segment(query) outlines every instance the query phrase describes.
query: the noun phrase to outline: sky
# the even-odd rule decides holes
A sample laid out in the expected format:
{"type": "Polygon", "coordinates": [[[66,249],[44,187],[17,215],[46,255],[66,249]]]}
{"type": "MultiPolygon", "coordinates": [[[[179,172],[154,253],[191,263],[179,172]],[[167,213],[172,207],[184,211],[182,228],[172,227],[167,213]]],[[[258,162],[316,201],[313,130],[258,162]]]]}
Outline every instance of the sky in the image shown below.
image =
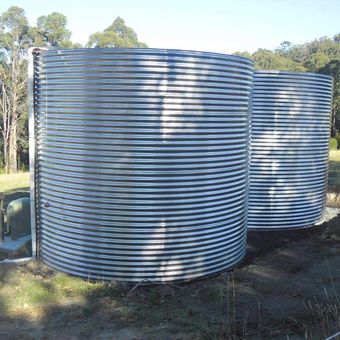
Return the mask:
{"type": "Polygon", "coordinates": [[[228,53],[239,51],[246,51],[253,52],[258,48],[265,48],[272,49],[280,45],[282,41],[289,41],[296,45],[324,36],[332,37],[340,31],[340,0],[205,0],[76,0],[0,0],[0,14],[13,5],[22,7],[25,11],[31,25],[35,25],[38,17],[56,11],[66,15],[68,22],[68,27],[72,32],[72,41],[85,44],[90,34],[104,29],[111,24],[117,16],[122,17],[128,26],[132,27],[138,35],[139,40],[146,43],[149,47],[162,48],[173,48],[228,53]]]}

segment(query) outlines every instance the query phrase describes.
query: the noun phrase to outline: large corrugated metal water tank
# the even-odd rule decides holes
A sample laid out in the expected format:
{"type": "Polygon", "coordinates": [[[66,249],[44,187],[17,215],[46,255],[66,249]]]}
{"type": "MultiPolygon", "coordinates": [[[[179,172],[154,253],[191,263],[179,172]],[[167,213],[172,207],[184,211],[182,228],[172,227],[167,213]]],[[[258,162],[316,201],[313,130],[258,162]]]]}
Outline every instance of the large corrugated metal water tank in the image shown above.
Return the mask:
{"type": "Polygon", "coordinates": [[[331,78],[325,75],[302,72],[274,71],[257,71],[254,75],[254,80],[251,143],[251,154],[248,227],[252,229],[270,229],[299,228],[311,226],[322,219],[325,207],[328,166],[329,137],[331,112],[332,82],[331,78]]]}
{"type": "Polygon", "coordinates": [[[242,259],[246,245],[246,221],[248,169],[249,105],[253,73],[252,62],[245,58],[213,53],[151,49],[78,49],[45,51],[36,57],[35,103],[37,144],[36,164],[38,252],[43,261],[51,267],[70,274],[93,279],[154,282],[191,279],[219,272],[232,267],[242,259]]]}

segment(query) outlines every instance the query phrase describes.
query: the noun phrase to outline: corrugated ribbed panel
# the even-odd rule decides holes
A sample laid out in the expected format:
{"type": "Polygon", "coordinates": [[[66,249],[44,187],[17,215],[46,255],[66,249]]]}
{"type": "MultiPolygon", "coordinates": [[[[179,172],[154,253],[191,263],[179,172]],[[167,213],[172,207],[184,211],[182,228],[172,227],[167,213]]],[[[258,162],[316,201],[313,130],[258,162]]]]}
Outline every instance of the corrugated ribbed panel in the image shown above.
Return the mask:
{"type": "Polygon", "coordinates": [[[245,253],[248,167],[249,101],[252,83],[252,62],[244,58],[219,54],[173,50],[141,49],[82,49],[78,50],[53,50],[42,53],[39,58],[36,87],[37,145],[37,187],[38,193],[37,212],[40,256],[45,263],[56,269],[83,277],[127,281],[163,281],[191,279],[228,269],[240,261],[245,253]]]}
{"type": "Polygon", "coordinates": [[[325,206],[328,165],[328,157],[332,88],[331,78],[325,75],[301,72],[275,71],[257,71],[254,75],[251,150],[248,227],[262,229],[289,228],[297,228],[311,226],[322,218],[325,206]]]}

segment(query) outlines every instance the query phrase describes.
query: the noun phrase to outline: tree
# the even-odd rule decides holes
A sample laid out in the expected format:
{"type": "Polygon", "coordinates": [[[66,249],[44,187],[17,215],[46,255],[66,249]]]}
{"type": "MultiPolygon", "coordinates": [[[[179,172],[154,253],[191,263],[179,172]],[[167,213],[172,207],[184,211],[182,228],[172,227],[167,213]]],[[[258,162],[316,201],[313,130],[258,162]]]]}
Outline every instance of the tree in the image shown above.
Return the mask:
{"type": "Polygon", "coordinates": [[[332,76],[333,80],[333,90],[332,111],[332,126],[331,131],[332,137],[339,136],[340,126],[340,60],[332,60],[326,65],[322,68],[317,71],[332,76]]]}
{"type": "Polygon", "coordinates": [[[305,65],[308,71],[317,71],[320,69],[325,67],[330,61],[330,60],[329,56],[321,52],[317,52],[313,54],[306,60],[305,65]]]}
{"type": "Polygon", "coordinates": [[[70,48],[79,47],[79,44],[74,45],[70,39],[71,35],[71,31],[66,28],[67,24],[67,18],[62,13],[54,12],[46,16],[40,16],[37,20],[37,27],[31,30],[31,34],[35,36],[37,46],[57,47],[66,48],[70,48]]]}
{"type": "Polygon", "coordinates": [[[147,46],[146,44],[138,41],[137,35],[132,28],[127,26],[122,18],[117,17],[112,24],[108,27],[102,32],[97,32],[90,35],[87,47],[97,47],[101,48],[105,47],[116,48],[134,48],[132,47],[141,48],[146,48],[147,46]]]}
{"type": "Polygon", "coordinates": [[[0,49],[1,53],[0,68],[1,87],[0,96],[0,107],[2,119],[0,129],[3,141],[3,151],[5,167],[7,173],[11,173],[16,172],[18,167],[17,158],[17,142],[20,131],[20,120],[22,120],[26,112],[26,71],[27,67],[26,60],[26,50],[31,42],[29,36],[29,25],[23,9],[13,6],[0,16],[0,49]]]}
{"type": "Polygon", "coordinates": [[[274,69],[284,70],[303,71],[305,67],[279,54],[266,49],[259,49],[253,53],[252,57],[255,63],[255,67],[258,69],[263,69],[267,70],[274,69]]]}
{"type": "Polygon", "coordinates": [[[333,38],[333,39],[336,43],[340,43],[340,33],[338,34],[336,34],[333,38]]]}
{"type": "Polygon", "coordinates": [[[286,57],[289,52],[290,48],[291,50],[292,44],[292,43],[288,41],[285,41],[280,44],[280,45],[276,50],[275,48],[275,52],[276,52],[282,56],[286,57]]]}

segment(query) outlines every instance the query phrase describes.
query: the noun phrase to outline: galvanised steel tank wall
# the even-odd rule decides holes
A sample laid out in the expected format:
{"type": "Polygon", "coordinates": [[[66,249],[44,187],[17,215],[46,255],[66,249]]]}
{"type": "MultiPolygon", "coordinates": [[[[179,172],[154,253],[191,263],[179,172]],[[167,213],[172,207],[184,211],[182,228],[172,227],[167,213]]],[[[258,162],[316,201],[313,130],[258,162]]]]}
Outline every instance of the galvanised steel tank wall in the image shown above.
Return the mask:
{"type": "Polygon", "coordinates": [[[319,74],[300,72],[276,71],[257,71],[254,75],[251,145],[251,155],[249,201],[248,228],[253,229],[299,228],[311,226],[320,220],[323,216],[325,205],[328,165],[328,156],[332,90],[332,81],[330,77],[319,74]]]}
{"type": "Polygon", "coordinates": [[[83,277],[132,281],[148,280],[152,282],[190,279],[222,271],[235,265],[245,255],[248,172],[249,97],[251,92],[253,71],[251,61],[241,57],[210,53],[173,50],[143,49],[80,49],[76,50],[51,50],[37,55],[35,100],[37,144],[36,176],[38,247],[40,256],[45,263],[53,268],[83,277]]]}

